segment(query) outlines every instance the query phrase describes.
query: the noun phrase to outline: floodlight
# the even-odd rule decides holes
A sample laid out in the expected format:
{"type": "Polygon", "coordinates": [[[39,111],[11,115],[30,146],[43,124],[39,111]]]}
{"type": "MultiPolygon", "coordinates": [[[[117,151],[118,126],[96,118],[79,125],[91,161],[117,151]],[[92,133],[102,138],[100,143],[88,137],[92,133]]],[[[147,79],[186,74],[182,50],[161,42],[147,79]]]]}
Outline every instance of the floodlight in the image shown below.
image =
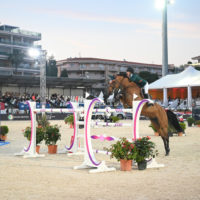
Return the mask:
{"type": "Polygon", "coordinates": [[[39,49],[35,48],[30,48],[28,51],[29,56],[33,58],[38,58],[39,57],[41,52],[40,53],[39,49]]]}
{"type": "Polygon", "coordinates": [[[163,9],[165,6],[165,0],[155,0],[155,5],[157,9],[163,9]]]}

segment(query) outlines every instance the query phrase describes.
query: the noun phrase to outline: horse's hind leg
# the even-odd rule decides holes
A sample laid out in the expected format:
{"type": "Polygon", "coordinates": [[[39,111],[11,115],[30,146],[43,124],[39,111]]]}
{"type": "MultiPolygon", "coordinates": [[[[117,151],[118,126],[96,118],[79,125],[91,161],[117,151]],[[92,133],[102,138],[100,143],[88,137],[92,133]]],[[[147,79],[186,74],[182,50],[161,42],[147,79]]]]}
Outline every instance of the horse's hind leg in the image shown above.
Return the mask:
{"type": "Polygon", "coordinates": [[[168,156],[170,151],[169,144],[169,137],[165,138],[166,137],[162,137],[165,149],[166,153],[165,155],[168,156]]]}

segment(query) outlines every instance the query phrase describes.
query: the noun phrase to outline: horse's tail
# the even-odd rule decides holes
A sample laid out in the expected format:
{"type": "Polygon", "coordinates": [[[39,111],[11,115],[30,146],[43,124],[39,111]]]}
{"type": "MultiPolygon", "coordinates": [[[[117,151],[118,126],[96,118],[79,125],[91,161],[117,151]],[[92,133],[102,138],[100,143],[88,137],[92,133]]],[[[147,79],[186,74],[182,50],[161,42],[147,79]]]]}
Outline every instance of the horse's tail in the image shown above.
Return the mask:
{"type": "Polygon", "coordinates": [[[175,114],[170,110],[166,110],[167,115],[169,123],[170,124],[174,127],[177,132],[183,132],[182,128],[181,127],[175,114]]]}

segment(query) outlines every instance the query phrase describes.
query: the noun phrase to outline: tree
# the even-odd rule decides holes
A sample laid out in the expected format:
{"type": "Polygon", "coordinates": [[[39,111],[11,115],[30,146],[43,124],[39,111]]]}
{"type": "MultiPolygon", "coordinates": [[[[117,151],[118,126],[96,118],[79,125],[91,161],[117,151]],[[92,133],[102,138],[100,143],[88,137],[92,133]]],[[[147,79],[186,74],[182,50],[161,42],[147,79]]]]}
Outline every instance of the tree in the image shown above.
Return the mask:
{"type": "Polygon", "coordinates": [[[25,54],[20,50],[16,49],[15,49],[14,48],[13,53],[10,54],[8,58],[9,62],[10,62],[12,67],[16,67],[15,68],[17,72],[17,69],[20,63],[21,64],[23,62],[25,54]]]}
{"type": "Polygon", "coordinates": [[[147,80],[148,83],[151,83],[159,79],[158,75],[155,73],[151,73],[147,71],[142,71],[139,73],[139,77],[140,75],[143,79],[147,80]]]}
{"type": "Polygon", "coordinates": [[[49,59],[46,66],[46,75],[49,76],[53,76],[57,77],[57,73],[56,60],[52,59],[49,59]]]}
{"type": "Polygon", "coordinates": [[[62,69],[61,76],[62,77],[68,77],[68,73],[66,69],[64,69],[63,71],[62,69]]]}
{"type": "Polygon", "coordinates": [[[196,70],[200,71],[200,67],[196,66],[198,67],[195,67],[196,70]]]}

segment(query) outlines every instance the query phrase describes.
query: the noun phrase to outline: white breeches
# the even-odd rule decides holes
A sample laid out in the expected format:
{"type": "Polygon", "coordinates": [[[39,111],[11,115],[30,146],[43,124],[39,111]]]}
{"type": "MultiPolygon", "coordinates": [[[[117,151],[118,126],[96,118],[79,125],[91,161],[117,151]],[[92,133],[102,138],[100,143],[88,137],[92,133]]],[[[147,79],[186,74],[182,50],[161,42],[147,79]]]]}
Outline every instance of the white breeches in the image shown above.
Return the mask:
{"type": "Polygon", "coordinates": [[[149,86],[148,81],[144,86],[144,90],[145,94],[148,94],[149,86]]]}

